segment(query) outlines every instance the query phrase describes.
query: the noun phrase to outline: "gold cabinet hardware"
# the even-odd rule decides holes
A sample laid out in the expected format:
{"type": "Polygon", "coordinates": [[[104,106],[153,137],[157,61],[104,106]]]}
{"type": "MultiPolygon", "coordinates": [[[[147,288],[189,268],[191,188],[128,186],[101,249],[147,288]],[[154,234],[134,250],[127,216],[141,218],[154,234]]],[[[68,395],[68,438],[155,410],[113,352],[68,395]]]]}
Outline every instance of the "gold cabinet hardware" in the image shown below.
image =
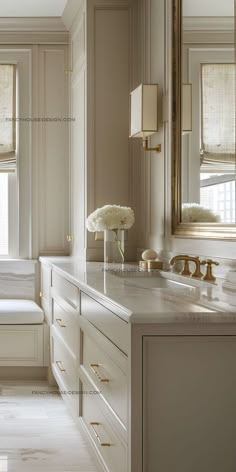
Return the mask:
{"type": "Polygon", "coordinates": [[[61,372],[65,372],[65,370],[62,365],[61,361],[56,361],[56,363],[58,367],[61,372]]]}
{"type": "Polygon", "coordinates": [[[40,298],[45,297],[46,297],[46,293],[45,293],[41,291],[40,292],[39,294],[40,298]]]}
{"type": "Polygon", "coordinates": [[[98,433],[97,432],[95,427],[100,425],[100,423],[96,422],[91,422],[90,425],[97,440],[100,446],[105,447],[110,447],[111,445],[110,443],[106,443],[102,442],[100,438],[98,433]]]}
{"type": "Polygon", "coordinates": [[[213,276],[212,271],[212,265],[214,265],[218,266],[219,264],[219,263],[210,259],[206,259],[201,262],[201,265],[206,265],[206,272],[204,276],[203,275],[202,280],[209,281],[215,282],[214,281],[217,279],[213,276]]]}
{"type": "Polygon", "coordinates": [[[64,328],[67,326],[63,324],[62,319],[56,319],[57,322],[60,327],[64,328]]]}
{"type": "Polygon", "coordinates": [[[96,376],[97,377],[99,382],[106,383],[110,382],[109,381],[109,379],[105,378],[103,378],[100,376],[98,371],[96,370],[99,369],[100,365],[98,364],[90,364],[90,367],[92,371],[96,376]]]}

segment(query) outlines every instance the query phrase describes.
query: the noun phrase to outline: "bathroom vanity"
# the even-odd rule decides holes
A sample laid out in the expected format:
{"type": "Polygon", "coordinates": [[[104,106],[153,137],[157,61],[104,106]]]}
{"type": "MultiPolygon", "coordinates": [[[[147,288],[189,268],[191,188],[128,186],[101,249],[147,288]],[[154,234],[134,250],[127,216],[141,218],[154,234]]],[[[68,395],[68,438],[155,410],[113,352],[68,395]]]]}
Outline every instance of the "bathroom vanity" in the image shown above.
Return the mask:
{"type": "Polygon", "coordinates": [[[163,272],[143,275],[136,266],[126,266],[126,272],[111,271],[111,267],[98,263],[87,263],[71,258],[41,258],[42,304],[50,325],[51,341],[51,366],[62,395],[76,420],[80,423],[96,455],[98,467],[103,471],[118,472],[234,472],[236,465],[235,437],[236,431],[236,308],[228,303],[229,299],[218,290],[216,285],[192,282],[188,279],[163,272]]]}

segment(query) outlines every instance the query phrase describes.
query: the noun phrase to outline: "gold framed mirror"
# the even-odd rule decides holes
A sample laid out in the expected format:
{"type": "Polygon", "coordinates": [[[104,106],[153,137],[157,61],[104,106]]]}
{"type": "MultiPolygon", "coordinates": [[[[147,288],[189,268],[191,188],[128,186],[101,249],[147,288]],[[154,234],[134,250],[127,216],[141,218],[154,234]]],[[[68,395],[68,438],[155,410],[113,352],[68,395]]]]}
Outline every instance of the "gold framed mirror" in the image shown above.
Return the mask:
{"type": "Polygon", "coordinates": [[[211,0],[172,0],[172,153],[172,234],[179,237],[226,239],[232,240],[236,239],[236,189],[235,116],[236,107],[235,102],[235,44],[234,21],[234,0],[227,0],[217,3],[211,0]]]}

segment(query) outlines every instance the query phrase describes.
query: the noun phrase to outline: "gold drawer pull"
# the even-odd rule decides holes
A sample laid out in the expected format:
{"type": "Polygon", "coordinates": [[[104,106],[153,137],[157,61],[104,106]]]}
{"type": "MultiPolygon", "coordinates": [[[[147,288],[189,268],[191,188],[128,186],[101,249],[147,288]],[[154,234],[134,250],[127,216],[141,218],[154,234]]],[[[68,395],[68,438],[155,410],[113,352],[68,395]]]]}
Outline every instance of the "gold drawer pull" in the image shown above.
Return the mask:
{"type": "Polygon", "coordinates": [[[65,370],[62,365],[61,361],[56,361],[56,363],[61,372],[65,372],[65,370]]]}
{"type": "Polygon", "coordinates": [[[39,294],[40,298],[45,297],[46,299],[46,293],[45,293],[41,291],[40,292],[39,294]]]}
{"type": "Polygon", "coordinates": [[[96,369],[97,369],[101,366],[98,364],[90,364],[90,367],[92,371],[96,376],[97,377],[99,382],[101,382],[105,383],[109,382],[109,379],[100,377],[100,376],[96,369]]]}
{"type": "Polygon", "coordinates": [[[105,447],[109,447],[112,445],[109,443],[103,443],[100,438],[95,428],[95,426],[99,426],[101,424],[97,422],[91,422],[90,425],[98,442],[100,446],[105,447]]]}
{"type": "Polygon", "coordinates": [[[56,319],[57,322],[60,327],[64,328],[67,326],[63,324],[62,319],[56,319]]]}

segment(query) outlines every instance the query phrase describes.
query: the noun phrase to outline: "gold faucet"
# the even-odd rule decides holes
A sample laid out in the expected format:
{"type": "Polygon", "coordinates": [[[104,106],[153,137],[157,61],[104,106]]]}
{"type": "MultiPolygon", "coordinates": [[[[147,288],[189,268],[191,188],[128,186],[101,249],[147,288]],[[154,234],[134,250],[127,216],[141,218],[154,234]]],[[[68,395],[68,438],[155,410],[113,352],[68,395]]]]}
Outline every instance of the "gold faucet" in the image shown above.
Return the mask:
{"type": "Polygon", "coordinates": [[[214,261],[210,259],[206,259],[201,262],[201,265],[206,265],[206,272],[202,279],[203,280],[207,281],[211,281],[213,282],[217,279],[213,276],[212,271],[212,266],[213,264],[217,266],[219,265],[219,263],[214,261]]]}
{"type": "Polygon", "coordinates": [[[183,261],[184,263],[184,267],[180,274],[183,275],[187,275],[187,276],[191,275],[192,277],[199,278],[203,277],[203,275],[200,270],[201,262],[198,256],[196,257],[185,255],[177,255],[179,256],[174,256],[170,261],[170,265],[172,265],[177,261],[183,261]],[[192,274],[189,268],[189,262],[194,262],[195,264],[195,270],[192,274]]]}

